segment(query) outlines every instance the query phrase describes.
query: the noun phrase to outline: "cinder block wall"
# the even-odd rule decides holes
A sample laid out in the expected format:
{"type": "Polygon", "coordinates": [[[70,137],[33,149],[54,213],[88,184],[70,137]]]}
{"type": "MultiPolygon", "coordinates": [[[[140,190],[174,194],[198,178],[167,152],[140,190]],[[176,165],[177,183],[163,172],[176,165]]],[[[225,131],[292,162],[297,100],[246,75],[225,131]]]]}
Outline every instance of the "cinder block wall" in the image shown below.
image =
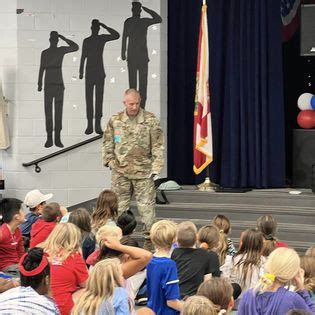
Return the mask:
{"type": "MultiPolygon", "coordinates": [[[[49,47],[49,34],[54,29],[80,46],[79,51],[65,55],[63,63],[63,78],[65,86],[63,116],[62,141],[65,147],[92,137],[84,134],[86,126],[85,91],[84,79],[79,80],[79,66],[83,39],[90,35],[91,20],[96,18],[122,35],[124,20],[131,16],[131,1],[119,0],[2,0],[0,11],[0,64],[3,93],[9,101],[9,121],[12,146],[8,149],[0,152],[1,164],[6,185],[5,195],[23,199],[27,191],[37,188],[45,192],[53,192],[55,201],[68,206],[96,197],[102,189],[110,187],[110,172],[102,166],[101,155],[101,140],[41,163],[41,173],[35,173],[34,167],[24,168],[22,164],[56,151],[58,147],[45,148],[44,144],[46,140],[44,102],[44,93],[36,91],[41,51],[49,47]],[[23,13],[16,15],[16,9],[24,9],[23,13]]],[[[167,1],[143,0],[142,4],[162,15],[163,22],[149,28],[147,37],[149,54],[148,95],[146,109],[156,114],[160,118],[166,137],[167,116],[167,1]]],[[[106,43],[103,56],[106,75],[103,108],[103,127],[110,116],[123,108],[122,99],[123,92],[128,86],[128,73],[126,61],[120,61],[121,39],[106,43]]],[[[150,16],[143,10],[142,17],[150,16]]],[[[60,40],[59,45],[65,44],[60,40]]],[[[100,33],[105,33],[102,28],[100,33]]]]}

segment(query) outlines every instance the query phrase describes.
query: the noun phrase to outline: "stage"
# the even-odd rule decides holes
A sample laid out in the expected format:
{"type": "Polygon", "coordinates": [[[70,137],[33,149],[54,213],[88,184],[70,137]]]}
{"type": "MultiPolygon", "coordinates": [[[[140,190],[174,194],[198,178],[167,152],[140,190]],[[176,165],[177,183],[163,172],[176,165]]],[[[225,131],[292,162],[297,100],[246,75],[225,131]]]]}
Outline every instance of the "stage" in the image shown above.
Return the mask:
{"type": "MultiPolygon", "coordinates": [[[[295,248],[300,254],[304,253],[306,249],[315,244],[315,196],[310,189],[298,189],[302,193],[298,195],[292,195],[289,192],[295,189],[288,188],[282,189],[272,189],[254,190],[244,193],[223,193],[198,191],[195,186],[183,186],[181,190],[165,192],[170,204],[156,206],[156,213],[157,219],[169,219],[179,222],[186,220],[192,221],[199,227],[211,223],[211,219],[217,214],[223,214],[230,218],[232,226],[231,236],[234,242],[238,244],[240,232],[248,228],[255,228],[257,218],[262,215],[266,214],[270,214],[274,216],[278,223],[278,231],[277,236],[280,240],[288,243],[290,247],[295,248]]],[[[70,210],[79,207],[84,207],[91,211],[95,205],[96,200],[94,199],[87,202],[71,207],[70,210]]],[[[136,235],[140,237],[140,231],[141,227],[139,224],[136,235]]],[[[134,200],[132,203],[132,209],[137,213],[134,200]]]]}

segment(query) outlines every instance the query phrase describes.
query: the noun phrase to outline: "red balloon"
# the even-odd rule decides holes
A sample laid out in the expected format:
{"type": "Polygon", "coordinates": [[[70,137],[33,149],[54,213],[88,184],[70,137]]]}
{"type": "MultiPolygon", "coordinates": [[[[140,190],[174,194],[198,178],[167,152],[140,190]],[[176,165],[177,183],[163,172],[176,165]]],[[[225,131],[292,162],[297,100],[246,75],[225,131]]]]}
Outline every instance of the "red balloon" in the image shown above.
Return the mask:
{"type": "Polygon", "coordinates": [[[304,110],[300,112],[297,117],[297,122],[300,127],[306,129],[310,129],[315,127],[315,110],[304,110]]]}

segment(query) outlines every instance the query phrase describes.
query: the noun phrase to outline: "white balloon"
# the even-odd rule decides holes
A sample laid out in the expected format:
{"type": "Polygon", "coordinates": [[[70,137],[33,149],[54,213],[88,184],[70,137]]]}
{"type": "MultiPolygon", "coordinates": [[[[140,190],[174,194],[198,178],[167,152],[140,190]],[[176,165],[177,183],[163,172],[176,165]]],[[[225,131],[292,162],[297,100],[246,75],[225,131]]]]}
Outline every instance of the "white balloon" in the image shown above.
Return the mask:
{"type": "Polygon", "coordinates": [[[312,96],[313,98],[313,94],[309,93],[302,93],[298,99],[298,108],[301,110],[312,110],[311,101],[312,96]]]}

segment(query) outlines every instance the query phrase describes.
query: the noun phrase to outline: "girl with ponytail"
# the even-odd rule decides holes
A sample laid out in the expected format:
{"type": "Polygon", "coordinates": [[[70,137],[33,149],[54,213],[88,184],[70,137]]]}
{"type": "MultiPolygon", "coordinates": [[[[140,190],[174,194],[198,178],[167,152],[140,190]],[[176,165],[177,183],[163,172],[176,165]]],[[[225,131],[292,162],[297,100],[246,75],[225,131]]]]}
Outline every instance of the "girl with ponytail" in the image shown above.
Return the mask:
{"type": "Polygon", "coordinates": [[[277,248],[269,256],[265,266],[266,273],[261,277],[256,287],[245,292],[240,302],[238,310],[239,315],[251,314],[251,315],[274,314],[286,314],[289,310],[296,309],[310,311],[313,315],[315,312],[315,307],[312,302],[311,298],[304,286],[304,272],[300,267],[300,259],[298,255],[293,249],[285,248],[277,248]],[[289,290],[290,284],[294,284],[296,288],[295,292],[289,290]]]}
{"type": "Polygon", "coordinates": [[[261,232],[264,238],[264,244],[262,254],[263,256],[268,257],[273,250],[279,247],[288,247],[287,243],[281,242],[275,237],[275,234],[277,230],[277,223],[274,218],[270,215],[265,215],[260,217],[259,217],[257,221],[257,230],[261,232]]]}

